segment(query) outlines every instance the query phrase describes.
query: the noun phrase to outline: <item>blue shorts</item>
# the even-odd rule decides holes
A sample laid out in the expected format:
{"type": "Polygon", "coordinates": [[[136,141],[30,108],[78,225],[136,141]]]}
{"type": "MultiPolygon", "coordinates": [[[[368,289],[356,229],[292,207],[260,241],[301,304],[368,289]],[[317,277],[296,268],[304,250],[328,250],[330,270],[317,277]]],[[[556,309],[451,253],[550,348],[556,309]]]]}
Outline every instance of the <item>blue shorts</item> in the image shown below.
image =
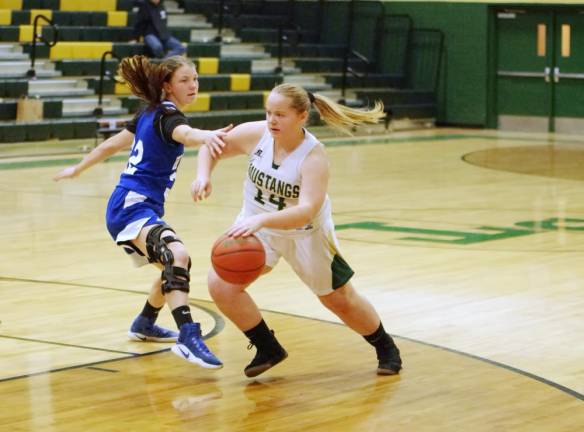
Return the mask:
{"type": "Polygon", "coordinates": [[[166,224],[161,218],[164,214],[164,209],[162,205],[145,196],[121,187],[116,187],[109,200],[106,212],[106,222],[108,231],[117,244],[123,246],[125,251],[134,258],[137,265],[142,265],[148,262],[147,258],[139,251],[131,245],[131,241],[137,238],[143,227],[155,224],[166,224]]]}

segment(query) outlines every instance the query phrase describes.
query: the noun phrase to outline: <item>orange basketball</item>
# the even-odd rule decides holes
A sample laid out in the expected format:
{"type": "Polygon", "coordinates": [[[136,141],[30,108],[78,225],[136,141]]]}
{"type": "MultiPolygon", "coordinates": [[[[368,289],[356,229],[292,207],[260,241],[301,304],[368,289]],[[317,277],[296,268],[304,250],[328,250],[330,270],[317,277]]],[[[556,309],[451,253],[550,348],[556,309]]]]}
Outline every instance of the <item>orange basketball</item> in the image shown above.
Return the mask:
{"type": "Polygon", "coordinates": [[[260,241],[253,235],[246,237],[233,238],[223,234],[214,244],[211,253],[211,261],[214,269],[221,279],[234,284],[249,284],[259,277],[265,264],[265,251],[260,241]]]}

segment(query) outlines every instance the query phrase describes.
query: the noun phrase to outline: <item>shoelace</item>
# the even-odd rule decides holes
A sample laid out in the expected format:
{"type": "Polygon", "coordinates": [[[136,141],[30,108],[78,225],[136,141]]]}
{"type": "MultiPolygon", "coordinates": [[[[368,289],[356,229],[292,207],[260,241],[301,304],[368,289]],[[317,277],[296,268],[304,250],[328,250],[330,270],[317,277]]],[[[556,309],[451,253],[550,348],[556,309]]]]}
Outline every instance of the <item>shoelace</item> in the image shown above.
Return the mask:
{"type": "Polygon", "coordinates": [[[193,341],[196,347],[205,354],[212,355],[210,351],[202,339],[202,336],[200,331],[194,331],[187,337],[192,341],[193,341]]]}
{"type": "Polygon", "coordinates": [[[149,332],[154,336],[157,337],[164,337],[172,333],[167,330],[162,328],[154,324],[150,325],[152,326],[146,326],[145,330],[149,332]]]}
{"type": "Polygon", "coordinates": [[[158,326],[154,325],[153,329],[156,335],[161,337],[168,336],[172,334],[173,333],[169,331],[158,326]]]}
{"type": "MultiPolygon", "coordinates": [[[[250,339],[249,342],[249,343],[247,347],[247,350],[251,350],[255,345],[250,339]]],[[[274,330],[270,330],[271,335],[273,336],[275,335],[274,330]]]]}

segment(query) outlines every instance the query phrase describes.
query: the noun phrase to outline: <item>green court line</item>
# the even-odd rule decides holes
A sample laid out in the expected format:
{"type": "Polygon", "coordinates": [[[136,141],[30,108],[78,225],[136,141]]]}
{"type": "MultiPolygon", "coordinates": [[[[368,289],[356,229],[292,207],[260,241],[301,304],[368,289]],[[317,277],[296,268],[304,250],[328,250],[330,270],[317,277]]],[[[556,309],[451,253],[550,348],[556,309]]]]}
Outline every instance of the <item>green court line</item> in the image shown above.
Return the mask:
{"type": "MultiPolygon", "coordinates": [[[[410,142],[429,141],[442,141],[467,138],[469,136],[463,135],[449,134],[451,135],[442,135],[423,137],[411,137],[399,139],[393,139],[381,136],[375,137],[356,137],[345,139],[323,139],[324,146],[337,146],[367,144],[394,144],[410,142]]],[[[43,159],[28,161],[6,162],[0,162],[0,170],[11,170],[20,169],[39,168],[55,166],[65,166],[74,164],[80,161],[83,156],[75,158],[43,159]]],[[[128,159],[128,154],[120,154],[108,158],[105,162],[123,161],[128,159]]],[[[184,157],[197,156],[197,150],[185,150],[184,157]]]]}
{"type": "MultiPolygon", "coordinates": [[[[560,140],[548,138],[516,137],[494,136],[490,136],[467,134],[442,134],[444,135],[423,136],[415,137],[393,138],[385,136],[337,138],[323,139],[322,142],[327,146],[340,146],[374,144],[399,144],[415,142],[448,141],[466,139],[497,140],[518,141],[561,143],[571,143],[584,144],[584,141],[568,140],[560,140]]],[[[83,156],[73,158],[66,158],[44,159],[26,161],[0,162],[0,171],[5,170],[10,170],[72,165],[80,161],[83,156]]],[[[127,160],[128,154],[119,154],[109,158],[104,162],[114,162],[127,160]]],[[[190,157],[197,155],[197,150],[186,150],[183,156],[190,157]]]]}
{"type": "MultiPolygon", "coordinates": [[[[29,161],[5,162],[0,162],[0,170],[11,170],[20,169],[39,168],[55,166],[64,166],[76,164],[81,160],[83,156],[80,156],[75,158],[48,159],[44,159],[29,161]]],[[[128,154],[120,154],[111,157],[105,160],[104,163],[122,161],[128,160],[128,154]]],[[[185,152],[185,156],[196,156],[197,151],[190,150],[185,152]]]]}

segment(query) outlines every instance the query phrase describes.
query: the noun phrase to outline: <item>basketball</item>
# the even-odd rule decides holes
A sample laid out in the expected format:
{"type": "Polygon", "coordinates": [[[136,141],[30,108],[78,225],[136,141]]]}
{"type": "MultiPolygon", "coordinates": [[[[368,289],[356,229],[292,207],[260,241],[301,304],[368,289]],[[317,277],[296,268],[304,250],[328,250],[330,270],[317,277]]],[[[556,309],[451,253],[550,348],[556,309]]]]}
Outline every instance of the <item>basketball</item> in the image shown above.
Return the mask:
{"type": "Polygon", "coordinates": [[[253,235],[246,237],[233,238],[223,234],[215,243],[212,248],[211,257],[212,266],[221,279],[227,282],[235,284],[248,284],[257,279],[262,272],[265,262],[265,251],[260,241],[253,235]]]}

